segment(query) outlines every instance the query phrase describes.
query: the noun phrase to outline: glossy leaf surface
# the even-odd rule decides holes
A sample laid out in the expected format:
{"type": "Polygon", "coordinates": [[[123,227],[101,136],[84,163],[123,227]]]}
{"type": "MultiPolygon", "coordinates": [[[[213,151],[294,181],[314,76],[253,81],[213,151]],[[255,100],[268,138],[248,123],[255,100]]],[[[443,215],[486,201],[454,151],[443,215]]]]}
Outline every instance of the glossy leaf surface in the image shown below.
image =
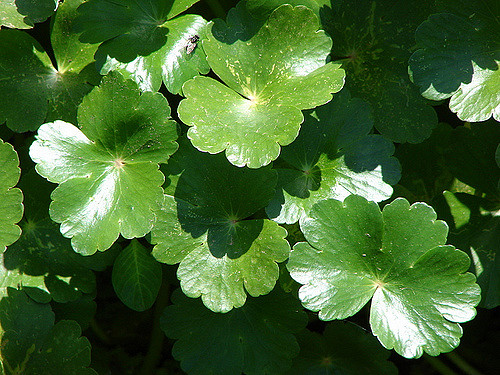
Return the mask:
{"type": "Polygon", "coordinates": [[[301,227],[308,242],[299,243],[295,245],[287,265],[292,277],[303,285],[298,294],[305,308],[318,312],[321,320],[343,319],[357,313],[371,298],[370,324],[373,332],[386,348],[395,350],[404,357],[410,358],[419,357],[425,352],[432,355],[450,351],[458,345],[463,331],[458,323],[470,320],[477,314],[474,308],[480,301],[480,290],[473,275],[466,272],[471,262],[466,254],[445,243],[448,229],[445,223],[436,219],[436,214],[430,206],[420,203],[410,206],[406,200],[400,198],[385,206],[382,213],[375,203],[354,195],[346,198],[344,203],[334,200],[324,200],[313,206],[309,219],[303,221],[301,227]]]}
{"type": "Polygon", "coordinates": [[[281,159],[285,162],[275,168],[279,177],[276,195],[266,209],[269,216],[278,222],[291,224],[306,216],[311,207],[321,199],[331,198],[342,200],[350,194],[357,194],[374,201],[381,201],[389,198],[392,193],[391,185],[396,183],[400,175],[399,162],[391,156],[394,151],[393,144],[379,135],[367,134],[372,130],[373,122],[368,104],[360,99],[351,99],[348,92],[343,91],[334,97],[333,101],[311,112],[305,113],[305,120],[298,138],[290,145],[282,149],[281,159]]]}
{"type": "Polygon", "coordinates": [[[338,64],[326,63],[332,40],[322,31],[318,31],[319,25],[317,17],[308,8],[285,5],[275,10],[264,24],[250,16],[241,3],[228,14],[227,24],[217,19],[210,25],[211,31],[202,43],[210,66],[225,84],[208,77],[197,77],[185,83],[183,90],[186,99],[181,102],[178,110],[181,120],[189,126],[188,136],[197,149],[214,154],[225,150],[228,160],[235,165],[256,168],[266,165],[279,156],[280,146],[289,144],[297,137],[303,117],[300,110],[314,107],[330,101],[333,93],[339,91],[343,87],[344,75],[338,64]]]}
{"type": "Polygon", "coordinates": [[[135,84],[117,75],[107,76],[101,86],[88,95],[79,108],[78,117],[82,130],[71,124],[61,121],[45,124],[39,130],[37,137],[30,150],[30,156],[37,164],[37,172],[52,182],[61,184],[52,195],[53,202],[50,208],[51,219],[61,224],[61,233],[72,240],[73,248],[78,252],[89,255],[99,250],[104,251],[112,245],[120,233],[127,238],[140,237],[149,232],[155,220],[154,211],[160,206],[163,196],[161,186],[165,178],[158,169],[158,163],[165,162],[178,147],[174,141],[177,137],[176,123],[170,119],[170,109],[165,98],[157,93],[140,93],[135,84]]]}

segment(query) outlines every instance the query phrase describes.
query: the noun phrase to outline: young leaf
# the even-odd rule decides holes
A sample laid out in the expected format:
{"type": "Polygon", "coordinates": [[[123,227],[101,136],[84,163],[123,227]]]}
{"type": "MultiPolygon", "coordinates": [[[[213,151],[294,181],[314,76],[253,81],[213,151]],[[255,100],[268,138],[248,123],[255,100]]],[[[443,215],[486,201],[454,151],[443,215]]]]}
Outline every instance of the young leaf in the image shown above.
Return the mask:
{"type": "Polygon", "coordinates": [[[192,6],[197,0],[152,0],[148,1],[124,0],[118,2],[110,0],[88,0],[77,9],[81,13],[76,22],[76,30],[82,32],[80,40],[87,43],[102,43],[99,47],[100,53],[104,56],[108,55],[122,62],[130,62],[139,55],[146,56],[159,49],[166,44],[169,28],[166,22],[192,6]]]}
{"type": "Polygon", "coordinates": [[[278,263],[286,260],[290,250],[286,237],[286,230],[270,220],[249,217],[268,203],[274,192],[276,174],[268,167],[257,170],[243,169],[232,166],[222,155],[210,155],[198,152],[186,141],[169,163],[168,170],[172,184],[168,187],[162,209],[158,214],[158,219],[152,231],[153,255],[158,261],[170,264],[181,263],[177,272],[184,293],[193,298],[201,296],[204,304],[210,309],[217,312],[226,312],[245,303],[246,297],[245,289],[252,296],[267,294],[272,290],[279,275],[278,263]]]}
{"type": "Polygon", "coordinates": [[[480,301],[480,290],[473,275],[466,272],[471,262],[466,254],[452,246],[444,246],[448,230],[445,223],[436,219],[436,215],[430,206],[419,202],[411,206],[405,199],[400,198],[385,206],[381,213],[375,202],[370,202],[359,196],[351,195],[343,203],[332,199],[320,201],[311,209],[310,217],[300,224],[307,241],[295,245],[287,265],[292,277],[303,285],[298,294],[305,308],[318,312],[321,320],[341,319],[354,315],[372,298],[370,322],[373,332],[386,348],[395,350],[404,357],[411,358],[420,357],[424,351],[432,356],[452,350],[458,345],[463,331],[458,323],[470,320],[475,316],[475,307],[480,301]]]}
{"type": "Polygon", "coordinates": [[[257,298],[250,298],[244,306],[225,314],[215,313],[205,308],[200,301],[187,298],[178,290],[172,295],[173,305],[166,308],[161,320],[161,326],[167,336],[178,340],[173,346],[173,356],[180,361],[182,369],[191,375],[206,374],[229,375],[244,373],[249,375],[280,374],[291,366],[291,359],[298,354],[299,349],[293,333],[300,331],[306,324],[307,320],[296,299],[277,288],[268,295],[257,298]]]}
{"type": "Polygon", "coordinates": [[[17,184],[20,175],[19,160],[16,152],[12,146],[0,139],[0,254],[4,251],[6,246],[10,245],[18,239],[21,233],[20,229],[16,224],[21,220],[23,213],[23,204],[22,206],[23,195],[20,189],[13,187],[17,184]]]}
{"type": "Polygon", "coordinates": [[[299,356],[295,358],[291,370],[286,374],[293,375],[315,374],[334,375],[338,374],[347,375],[377,375],[382,374],[386,375],[397,374],[397,369],[392,362],[387,360],[390,353],[382,348],[372,335],[354,324],[347,322],[331,322],[327,326],[322,335],[306,330],[297,334],[301,350],[299,356]]]}
{"type": "Polygon", "coordinates": [[[390,184],[395,184],[400,176],[400,168],[397,160],[391,156],[394,151],[394,147],[391,142],[378,135],[368,135],[372,128],[373,122],[368,104],[360,99],[351,99],[349,93],[344,90],[334,97],[333,101],[310,112],[305,114],[305,120],[298,138],[290,145],[283,148],[281,158],[287,163],[282,167],[277,167],[278,177],[278,188],[275,196],[266,209],[269,216],[279,223],[291,224],[304,217],[316,201],[327,198],[342,200],[350,194],[357,194],[374,201],[381,201],[389,198],[393,192],[390,184]]]}
{"type": "Polygon", "coordinates": [[[5,26],[10,28],[25,29],[32,28],[35,23],[42,22],[52,15],[58,6],[59,2],[56,0],[31,0],[27,1],[13,0],[2,0],[0,3],[0,27],[5,26]]]}
{"type": "Polygon", "coordinates": [[[113,267],[112,278],[113,287],[120,300],[128,307],[137,311],[143,311],[151,307],[155,300],[161,285],[162,279],[162,270],[161,265],[157,262],[138,241],[133,240],[130,245],[125,248],[116,259],[113,267]]]}
{"type": "Polygon", "coordinates": [[[30,147],[30,156],[37,164],[37,172],[52,182],[61,184],[53,192],[50,213],[52,219],[61,224],[61,231],[65,237],[72,238],[73,249],[80,253],[90,255],[98,250],[103,251],[109,248],[121,233],[126,238],[141,237],[149,232],[155,220],[154,211],[160,206],[163,196],[161,185],[165,178],[158,169],[158,163],[165,162],[178,147],[174,141],[177,137],[176,123],[170,119],[170,109],[166,100],[161,94],[148,92],[142,94],[132,81],[123,79],[120,75],[114,74],[106,77],[101,86],[93,90],[84,100],[78,109],[78,118],[81,130],[73,125],[62,121],[44,124],[39,130],[36,141],[30,147]]]}
{"type": "Polygon", "coordinates": [[[434,111],[420,95],[417,87],[412,84],[408,77],[407,62],[414,44],[413,34],[415,29],[432,11],[433,1],[427,0],[398,1],[392,0],[369,1],[363,0],[348,0],[331,10],[327,7],[322,8],[322,26],[334,41],[332,52],[333,59],[342,61],[347,75],[346,86],[353,95],[369,102],[373,110],[376,129],[385,136],[395,142],[403,142],[418,143],[429,137],[437,122],[437,117],[434,111]]]}
{"type": "Polygon", "coordinates": [[[169,20],[165,24],[169,31],[166,43],[158,50],[146,56],[139,56],[130,62],[123,63],[112,57],[95,56],[98,61],[105,58],[100,74],[107,74],[111,71],[118,71],[125,76],[137,82],[142,91],[158,91],[163,80],[168,91],[175,94],[181,93],[183,84],[200,73],[205,74],[210,70],[200,42],[204,39],[207,22],[201,16],[188,14],[169,20]]]}
{"type": "Polygon", "coordinates": [[[257,168],[266,165],[279,156],[280,147],[289,144],[297,137],[303,117],[301,110],[315,107],[331,100],[332,94],[343,87],[344,71],[336,64],[326,62],[332,41],[322,30],[318,31],[319,23],[317,17],[308,8],[285,5],[275,10],[263,25],[246,12],[244,4],[240,4],[230,12],[226,23],[216,19],[210,26],[211,30],[203,45],[210,66],[226,85],[209,77],[197,77],[185,83],[182,90],[187,98],[180,102],[178,112],[181,120],[189,126],[188,136],[196,148],[204,152],[217,153],[225,150],[228,159],[233,165],[257,168]]]}
{"type": "Polygon", "coordinates": [[[500,8],[496,0],[471,0],[468,5],[474,10],[463,16],[447,9],[447,13],[436,14],[431,16],[419,26],[416,32],[416,42],[422,48],[414,52],[409,61],[409,69],[411,78],[420,88],[422,95],[429,99],[437,100],[450,98],[449,107],[461,120],[475,122],[484,121],[492,117],[500,122],[500,51],[498,47],[498,36],[500,32],[500,8]]]}
{"type": "Polygon", "coordinates": [[[3,364],[9,374],[53,374],[57,373],[66,374],[97,375],[95,371],[89,368],[90,362],[90,345],[88,340],[81,336],[81,328],[75,321],[61,321],[54,325],[54,315],[48,304],[42,304],[34,302],[21,290],[9,288],[8,296],[0,301],[0,333],[2,345],[0,349],[3,364]]]}
{"type": "Polygon", "coordinates": [[[95,66],[89,66],[93,61],[93,57],[96,47],[81,44],[76,41],[77,36],[70,30],[76,12],[74,8],[84,0],[66,0],[57,12],[51,34],[51,39],[57,66],[53,65],[49,57],[36,40],[26,33],[16,30],[0,30],[0,64],[2,68],[0,72],[0,123],[7,122],[7,126],[17,132],[24,132],[30,130],[35,130],[45,121],[52,121],[56,119],[61,119],[72,122],[76,121],[76,108],[83,98],[99,80],[99,76],[95,71],[95,66]]]}

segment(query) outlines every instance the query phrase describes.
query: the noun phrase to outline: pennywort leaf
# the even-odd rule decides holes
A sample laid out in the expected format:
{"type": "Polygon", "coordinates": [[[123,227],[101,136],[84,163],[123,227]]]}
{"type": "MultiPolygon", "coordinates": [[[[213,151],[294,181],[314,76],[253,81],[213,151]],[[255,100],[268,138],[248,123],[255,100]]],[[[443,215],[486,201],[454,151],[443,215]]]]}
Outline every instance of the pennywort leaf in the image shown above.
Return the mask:
{"type": "Polygon", "coordinates": [[[285,5],[277,8],[264,23],[252,18],[241,3],[230,12],[226,23],[221,20],[215,20],[209,26],[210,30],[203,45],[210,66],[223,82],[207,77],[197,77],[185,83],[183,91],[186,98],[181,102],[178,110],[181,120],[189,126],[188,136],[197,149],[214,154],[224,151],[228,159],[233,165],[257,168],[266,165],[279,156],[280,147],[289,144],[297,137],[303,117],[301,111],[331,101],[332,95],[343,87],[344,73],[337,64],[326,63],[332,40],[319,27],[318,19],[308,8],[285,5]]]}
{"type": "Polygon", "coordinates": [[[178,147],[174,141],[177,137],[176,123],[170,119],[170,109],[165,98],[159,94],[148,92],[142,94],[133,82],[114,74],[106,77],[102,85],[87,96],[79,108],[78,117],[82,129],[63,121],[44,124],[39,130],[36,140],[30,148],[30,156],[37,164],[37,172],[51,181],[61,185],[52,193],[53,202],[50,207],[51,218],[61,224],[61,233],[72,240],[73,248],[78,252],[89,255],[99,250],[103,251],[110,247],[120,234],[127,238],[140,237],[149,232],[155,220],[154,211],[160,206],[163,196],[161,186],[165,178],[158,169],[158,163],[165,162],[178,147]]]}
{"type": "Polygon", "coordinates": [[[343,319],[356,313],[371,299],[370,323],[373,333],[386,348],[395,350],[404,357],[410,358],[419,357],[425,352],[432,355],[450,351],[458,345],[463,331],[458,323],[470,320],[475,316],[475,306],[480,302],[480,290],[473,275],[466,272],[470,263],[468,255],[450,245],[444,245],[448,229],[445,223],[436,219],[436,215],[430,206],[419,202],[410,206],[405,199],[400,198],[385,206],[381,213],[376,204],[358,196],[351,195],[342,202],[330,199],[318,202],[311,210],[310,217],[300,224],[307,241],[295,245],[287,265],[292,277],[303,285],[299,291],[299,297],[306,308],[319,312],[321,320],[343,319]]]}

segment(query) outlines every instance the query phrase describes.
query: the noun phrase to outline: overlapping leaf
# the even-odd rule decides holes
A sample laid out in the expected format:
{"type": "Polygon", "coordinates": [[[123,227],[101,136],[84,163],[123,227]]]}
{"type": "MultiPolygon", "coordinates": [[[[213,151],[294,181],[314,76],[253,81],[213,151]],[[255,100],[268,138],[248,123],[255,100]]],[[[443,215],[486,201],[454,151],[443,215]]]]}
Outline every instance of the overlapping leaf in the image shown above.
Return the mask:
{"type": "Polygon", "coordinates": [[[351,194],[357,194],[374,201],[381,201],[390,197],[392,193],[391,185],[398,181],[400,174],[399,162],[391,156],[394,151],[392,143],[378,135],[368,135],[373,125],[369,107],[366,102],[358,99],[351,99],[348,92],[343,91],[334,97],[333,101],[305,115],[305,120],[298,138],[290,145],[283,149],[281,157],[286,165],[275,168],[279,175],[277,193],[266,209],[269,216],[279,223],[293,223],[306,216],[311,207],[321,199],[330,198],[341,200],[351,194]]]}
{"type": "Polygon", "coordinates": [[[228,159],[233,165],[257,168],[266,165],[279,156],[281,146],[289,144],[297,137],[303,117],[301,110],[315,107],[331,100],[332,94],[343,88],[344,72],[338,65],[326,62],[333,41],[322,31],[318,31],[319,21],[312,11],[304,7],[281,6],[273,12],[265,23],[254,18],[246,11],[244,3],[240,3],[237,7],[230,11],[226,23],[216,19],[210,26],[210,31],[203,45],[210,66],[223,82],[207,77],[196,77],[182,86],[186,98],[181,102],[178,110],[181,120],[189,126],[188,136],[195,147],[202,151],[213,153],[225,152],[228,159]]]}
{"type": "Polygon", "coordinates": [[[272,290],[279,275],[278,262],[286,261],[290,249],[286,239],[286,231],[270,220],[250,217],[256,212],[266,206],[274,193],[276,174],[269,167],[253,170],[234,167],[221,155],[211,155],[199,152],[186,141],[168,164],[167,174],[171,175],[171,184],[167,189],[164,204],[152,231],[153,255],[159,261],[170,264],[180,263],[177,274],[184,292],[191,297],[201,297],[205,305],[212,310],[226,312],[245,303],[246,291],[253,296],[267,294],[272,290]]]}
{"type": "Polygon", "coordinates": [[[142,91],[158,91],[163,80],[168,91],[175,94],[181,93],[183,84],[200,73],[204,74],[208,73],[209,67],[200,42],[204,39],[207,23],[203,18],[197,15],[184,15],[168,21],[164,25],[169,29],[166,43],[158,50],[146,56],[139,56],[130,62],[121,62],[109,56],[97,56],[98,64],[102,65],[101,74],[107,74],[110,70],[118,71],[127,77],[136,81],[142,91]],[[105,59],[104,63],[99,61],[105,59]]]}
{"type": "Polygon", "coordinates": [[[434,111],[419,94],[419,90],[409,80],[407,69],[407,62],[414,44],[414,33],[416,28],[432,11],[433,1],[414,0],[410,1],[384,0],[375,1],[359,0],[342,1],[342,6],[331,6],[335,9],[322,8],[322,26],[334,41],[331,58],[342,61],[347,75],[346,84],[353,96],[362,98],[370,103],[374,114],[375,126],[383,135],[396,142],[418,143],[429,137],[438,120],[434,111]]]}
{"type": "Polygon", "coordinates": [[[35,130],[45,121],[51,121],[58,119],[74,122],[76,118],[76,109],[85,94],[91,90],[93,84],[98,84],[99,76],[95,71],[95,67],[91,65],[96,47],[77,42],[78,35],[72,31],[72,26],[76,13],[76,7],[84,0],[67,0],[59,8],[55,17],[51,34],[51,40],[57,66],[53,65],[48,55],[36,41],[26,33],[16,30],[0,30],[0,64],[2,68],[0,72],[0,123],[6,122],[13,131],[23,132],[29,130],[35,130]]]}
{"type": "Polygon", "coordinates": [[[102,270],[110,261],[102,258],[113,256],[113,252],[84,257],[74,252],[71,246],[70,241],[62,236],[56,223],[51,220],[48,213],[52,185],[45,181],[32,170],[24,172],[19,184],[26,196],[24,203],[25,207],[24,217],[20,224],[23,230],[20,238],[8,248],[0,259],[0,299],[6,294],[6,288],[22,286],[29,296],[39,302],[47,302],[51,300],[61,303],[76,301],[86,294],[92,294],[95,290],[95,278],[91,270],[102,270]]]}
{"type": "Polygon", "coordinates": [[[25,29],[33,27],[35,23],[41,22],[45,20],[54,13],[59,3],[57,0],[2,0],[0,3],[0,27],[5,26],[10,28],[25,29]]]}
{"type": "Polygon", "coordinates": [[[383,349],[372,335],[354,324],[346,322],[333,322],[328,324],[322,335],[306,330],[298,334],[298,338],[301,349],[299,356],[295,358],[291,370],[286,374],[293,375],[315,374],[334,375],[338,374],[347,375],[356,375],[363,374],[367,375],[392,374],[397,374],[397,369],[394,364],[388,361],[389,352],[383,349]]]}
{"type": "Polygon", "coordinates": [[[139,55],[145,56],[160,49],[166,42],[169,29],[166,21],[180,14],[199,0],[153,0],[145,2],[140,0],[123,0],[119,2],[111,0],[88,0],[78,8],[80,15],[77,20],[76,30],[82,32],[80,40],[87,43],[102,43],[99,48],[101,54],[110,56],[122,62],[130,62],[139,55]]]}
{"type": "Polygon", "coordinates": [[[162,317],[161,325],[167,336],[178,340],[173,346],[173,356],[181,362],[181,366],[189,375],[206,374],[229,375],[244,373],[250,375],[281,374],[290,367],[292,358],[298,354],[298,346],[294,333],[300,331],[305,325],[307,321],[305,313],[301,310],[297,300],[288,294],[278,289],[265,296],[249,299],[244,306],[225,314],[215,313],[205,308],[198,300],[188,299],[178,291],[172,296],[173,305],[167,307],[162,317]]]}
{"type": "Polygon", "coordinates": [[[21,190],[13,187],[18,183],[20,175],[19,162],[17,154],[11,145],[3,142],[0,138],[0,253],[4,251],[6,246],[11,244],[17,240],[21,233],[20,228],[15,224],[21,220],[23,213],[23,207],[22,203],[23,197],[21,190]]]}
{"type": "Polygon", "coordinates": [[[49,305],[34,302],[21,290],[9,288],[8,296],[0,301],[0,333],[1,339],[0,352],[3,364],[8,374],[33,374],[46,375],[58,373],[67,374],[96,375],[95,371],[89,368],[90,362],[90,344],[87,339],[81,336],[81,329],[75,321],[61,321],[54,325],[54,315],[49,305]]]}
{"type": "Polygon", "coordinates": [[[492,117],[500,122],[500,37],[500,4],[494,0],[474,0],[443,7],[448,12],[433,15],[419,26],[416,32],[416,41],[420,48],[412,55],[409,62],[410,72],[413,81],[419,86],[424,97],[435,100],[450,98],[449,108],[462,120],[475,122],[487,120],[492,117]]]}
{"type": "Polygon", "coordinates": [[[162,279],[162,270],[161,266],[147,251],[138,241],[134,240],[131,244],[124,249],[116,259],[113,268],[112,278],[113,286],[118,296],[123,303],[129,307],[137,311],[143,311],[151,307],[155,300],[161,285],[162,279]]]}
{"type": "Polygon", "coordinates": [[[436,214],[430,206],[419,202],[411,206],[402,197],[385,206],[381,213],[375,202],[370,202],[359,196],[351,195],[343,203],[332,199],[321,201],[312,208],[309,219],[303,221],[301,227],[308,242],[299,243],[295,245],[287,265],[292,277],[303,285],[299,291],[299,297],[306,308],[319,312],[320,318],[324,320],[341,319],[356,314],[371,298],[370,324],[373,332],[384,346],[408,358],[419,357],[425,352],[431,355],[449,351],[458,345],[463,331],[458,323],[468,321],[475,316],[475,307],[480,301],[480,290],[473,275],[466,272],[471,262],[466,254],[445,243],[448,229],[444,222],[436,220],[436,214]]]}
{"type": "Polygon", "coordinates": [[[62,121],[44,124],[39,130],[36,140],[30,148],[30,156],[37,163],[37,172],[51,181],[60,184],[52,194],[53,202],[50,207],[51,218],[60,224],[63,235],[72,239],[73,248],[78,252],[89,255],[98,250],[103,251],[110,247],[120,234],[127,238],[140,237],[149,232],[155,220],[155,210],[160,206],[163,196],[161,185],[165,178],[158,169],[158,163],[165,162],[178,147],[174,141],[177,137],[176,123],[170,119],[170,109],[166,100],[161,94],[148,92],[142,94],[132,81],[123,79],[119,74],[108,75],[102,86],[93,90],[84,100],[78,110],[78,119],[81,130],[73,125],[62,121]]]}

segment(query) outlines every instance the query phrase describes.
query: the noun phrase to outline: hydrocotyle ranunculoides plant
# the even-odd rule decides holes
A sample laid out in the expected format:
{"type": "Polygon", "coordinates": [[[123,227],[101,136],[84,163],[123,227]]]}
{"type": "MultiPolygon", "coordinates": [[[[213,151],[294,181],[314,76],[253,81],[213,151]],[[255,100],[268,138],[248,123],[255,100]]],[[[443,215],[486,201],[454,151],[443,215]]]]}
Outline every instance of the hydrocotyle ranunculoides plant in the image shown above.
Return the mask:
{"type": "Polygon", "coordinates": [[[281,146],[289,144],[297,137],[303,118],[301,110],[313,108],[331,101],[332,94],[342,89],[345,75],[339,64],[327,63],[332,44],[331,38],[319,28],[319,20],[307,7],[284,5],[276,9],[264,23],[254,18],[247,11],[243,1],[236,7],[229,12],[226,23],[218,19],[209,24],[206,38],[202,43],[210,67],[223,83],[208,77],[196,77],[183,85],[183,92],[186,97],[180,104],[178,110],[180,119],[189,126],[188,137],[197,149],[214,154],[224,151],[228,159],[233,165],[257,168],[266,165],[279,156],[281,146]]]}
{"type": "Polygon", "coordinates": [[[394,146],[391,142],[379,135],[369,134],[373,126],[373,120],[368,103],[358,98],[351,98],[349,92],[344,89],[334,97],[332,101],[305,114],[305,121],[296,140],[291,144],[283,148],[279,159],[274,164],[279,177],[275,196],[265,210],[271,219],[279,223],[293,224],[307,215],[311,207],[320,200],[328,198],[342,200],[351,194],[356,194],[377,202],[390,198],[393,191],[392,186],[400,179],[400,166],[396,158],[392,157],[394,146]]]}
{"type": "Polygon", "coordinates": [[[395,350],[404,357],[411,358],[419,357],[425,352],[432,355],[450,351],[458,345],[463,330],[458,323],[470,321],[476,315],[475,306],[480,302],[480,289],[473,274],[466,273],[471,262],[467,254],[445,243],[448,231],[446,223],[437,219],[434,210],[424,203],[416,203],[411,206],[405,199],[399,198],[384,207],[382,213],[377,204],[359,196],[351,195],[342,202],[331,199],[320,201],[311,209],[309,218],[301,222],[301,228],[307,241],[295,244],[287,266],[292,277],[303,286],[299,289],[299,297],[306,308],[318,312],[321,320],[344,319],[356,313],[371,299],[370,322],[372,332],[386,348],[395,350]]]}
{"type": "Polygon", "coordinates": [[[162,185],[164,178],[157,164],[165,162],[177,149],[177,123],[170,119],[170,108],[166,99],[159,93],[146,92],[141,94],[135,83],[115,73],[104,78],[102,85],[86,96],[78,109],[79,128],[67,122],[59,121],[42,125],[38,131],[37,138],[30,148],[30,156],[37,164],[36,171],[52,182],[60,184],[51,195],[50,215],[53,220],[61,224],[62,235],[72,238],[72,247],[79,253],[88,255],[108,249],[121,233],[125,238],[142,237],[150,231],[156,218],[154,211],[159,208],[163,199],[162,185]]]}
{"type": "Polygon", "coordinates": [[[203,49],[197,47],[207,25],[207,21],[202,16],[191,14],[180,14],[199,0],[161,0],[145,1],[129,0],[117,1],[89,0],[77,9],[81,13],[76,22],[76,29],[82,31],[81,40],[90,43],[101,43],[96,54],[97,65],[103,75],[112,70],[117,70],[126,77],[134,80],[143,91],[158,91],[163,80],[169,92],[177,94],[181,92],[182,84],[200,73],[208,73],[209,69],[203,49]]]}
{"type": "Polygon", "coordinates": [[[245,303],[246,291],[253,297],[266,294],[272,290],[279,275],[278,262],[284,262],[288,257],[291,248],[285,239],[287,231],[262,215],[253,217],[255,213],[266,206],[274,193],[277,176],[270,166],[256,170],[235,167],[229,163],[223,155],[212,155],[199,152],[185,139],[179,150],[171,159],[164,170],[170,181],[162,208],[158,215],[158,219],[152,230],[153,255],[158,261],[169,264],[180,263],[177,273],[183,292],[193,298],[201,296],[204,304],[210,309],[217,312],[226,312],[245,303]]]}

